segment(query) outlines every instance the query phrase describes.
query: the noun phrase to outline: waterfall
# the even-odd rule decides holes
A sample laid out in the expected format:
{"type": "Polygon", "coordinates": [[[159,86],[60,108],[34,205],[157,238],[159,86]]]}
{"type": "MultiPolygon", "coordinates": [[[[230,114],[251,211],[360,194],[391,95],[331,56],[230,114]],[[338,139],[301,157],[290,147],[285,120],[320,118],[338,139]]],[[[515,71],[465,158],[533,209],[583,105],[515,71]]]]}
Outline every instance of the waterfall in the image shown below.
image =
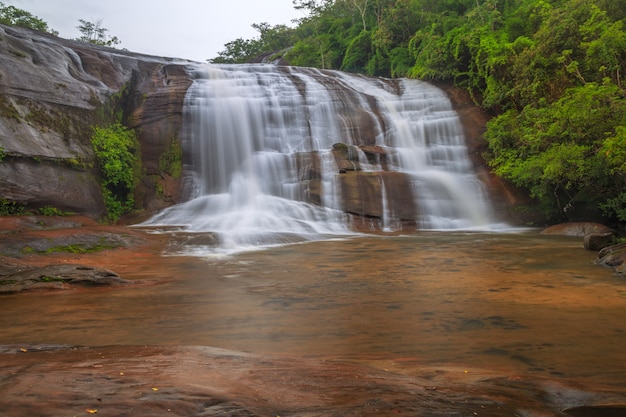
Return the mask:
{"type": "Polygon", "coordinates": [[[413,224],[416,229],[451,229],[488,228],[492,222],[490,203],[468,157],[458,116],[441,90],[422,81],[377,79],[331,71],[270,65],[201,65],[194,68],[192,85],[187,94],[184,110],[183,145],[186,155],[187,201],[163,211],[143,224],[177,226],[189,232],[214,234],[218,249],[226,251],[325,238],[351,234],[353,218],[380,218],[381,228],[389,229],[391,224],[413,224]],[[355,196],[365,202],[350,204],[345,200],[355,196]],[[407,184],[393,192],[391,184],[407,184]],[[387,218],[390,212],[400,217],[396,219],[387,218]],[[405,201],[401,210],[396,201],[405,201]]]}

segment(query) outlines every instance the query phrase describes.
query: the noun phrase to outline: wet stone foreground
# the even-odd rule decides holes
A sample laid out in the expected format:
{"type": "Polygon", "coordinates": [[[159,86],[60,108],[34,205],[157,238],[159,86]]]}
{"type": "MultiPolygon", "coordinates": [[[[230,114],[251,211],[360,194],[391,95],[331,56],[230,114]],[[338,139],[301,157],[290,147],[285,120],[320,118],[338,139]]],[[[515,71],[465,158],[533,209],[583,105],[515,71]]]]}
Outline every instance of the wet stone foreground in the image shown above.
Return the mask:
{"type": "Polygon", "coordinates": [[[3,373],[0,406],[3,416],[54,416],[67,415],[140,416],[382,416],[400,415],[423,416],[546,416],[555,415],[592,416],[623,416],[626,405],[575,407],[579,403],[592,402],[610,403],[624,397],[618,392],[587,392],[584,388],[546,379],[499,375],[480,369],[428,368],[406,359],[364,364],[341,360],[323,360],[256,355],[204,347],[148,347],[126,346],[87,348],[47,347],[20,348],[17,352],[5,346],[0,358],[3,373]]]}
{"type": "Polygon", "coordinates": [[[1,236],[21,242],[68,236],[99,233],[120,234],[126,245],[84,253],[56,251],[2,257],[3,266],[23,270],[51,265],[84,265],[113,271],[129,283],[114,287],[86,285],[39,288],[0,296],[0,417],[57,416],[331,416],[621,416],[626,415],[626,363],[624,322],[626,282],[613,272],[593,264],[593,254],[581,249],[579,240],[528,233],[505,235],[423,233],[411,236],[372,237],[298,245],[222,258],[204,258],[161,255],[179,244],[175,235],[153,235],[131,229],[83,223],[37,231],[12,229],[1,236]]]}

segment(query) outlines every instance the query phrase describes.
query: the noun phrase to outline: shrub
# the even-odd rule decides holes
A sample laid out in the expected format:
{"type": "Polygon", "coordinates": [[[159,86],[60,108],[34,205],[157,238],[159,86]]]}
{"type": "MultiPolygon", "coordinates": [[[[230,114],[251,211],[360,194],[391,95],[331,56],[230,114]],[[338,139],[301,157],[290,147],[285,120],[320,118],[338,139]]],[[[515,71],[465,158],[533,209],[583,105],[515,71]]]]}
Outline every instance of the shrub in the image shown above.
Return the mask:
{"type": "Polygon", "coordinates": [[[133,131],[117,123],[107,127],[94,127],[91,141],[100,171],[102,179],[101,183],[102,191],[107,210],[107,216],[110,221],[114,222],[134,207],[134,192],[141,175],[141,161],[139,155],[139,143],[133,131]]]}
{"type": "Polygon", "coordinates": [[[15,215],[19,215],[23,214],[25,210],[23,205],[15,201],[8,200],[0,197],[0,215],[3,216],[15,215]]]}

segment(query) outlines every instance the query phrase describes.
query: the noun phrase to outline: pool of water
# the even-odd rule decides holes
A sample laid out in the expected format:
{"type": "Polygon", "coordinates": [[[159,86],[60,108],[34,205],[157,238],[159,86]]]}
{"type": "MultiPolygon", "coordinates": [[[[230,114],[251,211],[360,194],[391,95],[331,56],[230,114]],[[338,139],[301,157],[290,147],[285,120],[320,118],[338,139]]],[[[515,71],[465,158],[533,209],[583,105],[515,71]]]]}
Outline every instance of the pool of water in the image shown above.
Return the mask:
{"type": "Polygon", "coordinates": [[[265,354],[374,360],[405,358],[429,365],[471,367],[560,378],[580,378],[626,387],[626,280],[609,270],[593,264],[596,254],[583,250],[581,238],[547,236],[532,232],[502,234],[429,232],[405,236],[374,236],[293,245],[229,257],[209,258],[170,256],[142,259],[118,267],[125,278],[157,282],[149,285],[112,289],[95,289],[0,296],[0,344],[139,345],[203,345],[265,354]]]}

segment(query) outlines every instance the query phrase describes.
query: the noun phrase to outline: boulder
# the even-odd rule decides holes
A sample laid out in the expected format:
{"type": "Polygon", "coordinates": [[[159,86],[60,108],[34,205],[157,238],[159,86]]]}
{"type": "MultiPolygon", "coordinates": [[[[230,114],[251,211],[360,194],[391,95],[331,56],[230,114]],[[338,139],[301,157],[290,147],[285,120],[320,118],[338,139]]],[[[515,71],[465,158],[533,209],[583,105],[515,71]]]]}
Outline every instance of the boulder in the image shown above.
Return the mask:
{"type": "Polygon", "coordinates": [[[411,179],[407,174],[389,171],[375,172],[367,172],[359,171],[340,174],[339,182],[341,187],[342,205],[344,211],[361,216],[381,218],[385,215],[402,220],[414,220],[418,211],[413,194],[411,179]],[[386,196],[385,201],[382,196],[386,196]]]}
{"type": "Polygon", "coordinates": [[[589,234],[598,234],[615,233],[612,229],[602,224],[590,222],[571,222],[551,226],[545,229],[541,233],[543,234],[558,235],[583,237],[589,234]]]}
{"type": "Polygon", "coordinates": [[[596,261],[597,264],[609,267],[619,267],[623,265],[626,258],[626,243],[622,243],[610,246],[609,246],[599,251],[598,257],[596,261]]]}
{"type": "Polygon", "coordinates": [[[615,239],[614,233],[609,232],[607,233],[592,233],[584,235],[584,249],[592,251],[598,251],[613,244],[615,239]]]}

